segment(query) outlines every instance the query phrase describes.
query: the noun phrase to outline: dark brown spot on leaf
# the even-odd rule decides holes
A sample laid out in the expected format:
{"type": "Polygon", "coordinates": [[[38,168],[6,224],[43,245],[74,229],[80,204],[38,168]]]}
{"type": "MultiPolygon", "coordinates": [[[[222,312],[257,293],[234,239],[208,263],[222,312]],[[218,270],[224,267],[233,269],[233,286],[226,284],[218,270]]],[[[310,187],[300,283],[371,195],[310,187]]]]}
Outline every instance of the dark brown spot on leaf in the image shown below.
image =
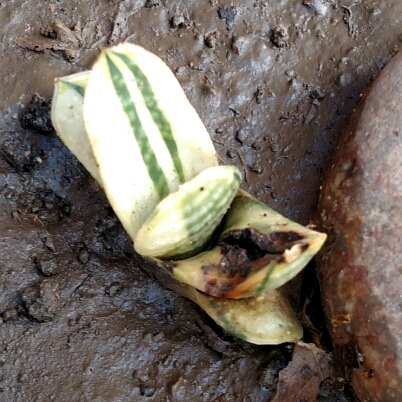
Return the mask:
{"type": "Polygon", "coordinates": [[[230,231],[227,235],[220,239],[218,244],[221,252],[221,258],[218,264],[209,264],[202,267],[205,279],[205,291],[208,293],[218,297],[224,297],[234,289],[241,283],[245,281],[250,274],[263,268],[272,262],[279,263],[286,263],[290,259],[296,255],[294,251],[296,246],[301,253],[304,249],[305,245],[298,242],[304,237],[293,231],[285,232],[274,232],[270,234],[264,234],[255,229],[248,228],[230,231]],[[293,246],[293,252],[289,251],[293,246]]]}
{"type": "Polygon", "coordinates": [[[250,259],[254,259],[259,258],[267,253],[278,254],[282,253],[287,249],[291,248],[294,243],[303,239],[303,236],[293,231],[283,232],[274,232],[267,235],[262,233],[255,229],[240,229],[229,232],[220,242],[236,245],[246,250],[250,259]]]}

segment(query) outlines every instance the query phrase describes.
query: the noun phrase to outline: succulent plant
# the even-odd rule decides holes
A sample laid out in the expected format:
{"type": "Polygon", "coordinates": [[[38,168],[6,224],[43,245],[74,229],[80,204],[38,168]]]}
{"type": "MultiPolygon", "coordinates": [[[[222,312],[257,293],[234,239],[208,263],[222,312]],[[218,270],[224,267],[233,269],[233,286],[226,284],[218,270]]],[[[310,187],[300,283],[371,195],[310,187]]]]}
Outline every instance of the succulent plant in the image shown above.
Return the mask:
{"type": "Polygon", "coordinates": [[[59,136],[102,187],[122,224],[134,243],[135,250],[159,269],[156,276],[169,287],[195,302],[226,330],[239,338],[258,344],[274,344],[299,340],[303,330],[280,287],[299,273],[325,242],[326,235],[309,229],[287,219],[240,189],[241,175],[235,166],[219,166],[217,155],[207,131],[170,69],[156,56],[136,45],[123,44],[103,51],[91,71],[56,79],[52,108],[52,121],[59,136]]]}

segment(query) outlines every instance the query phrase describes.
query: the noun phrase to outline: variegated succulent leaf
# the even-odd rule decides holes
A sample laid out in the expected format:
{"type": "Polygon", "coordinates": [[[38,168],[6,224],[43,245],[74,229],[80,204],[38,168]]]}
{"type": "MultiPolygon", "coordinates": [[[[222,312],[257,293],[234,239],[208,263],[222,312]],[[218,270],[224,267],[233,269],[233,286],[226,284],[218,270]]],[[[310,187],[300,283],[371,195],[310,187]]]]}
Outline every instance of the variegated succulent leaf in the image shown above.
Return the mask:
{"type": "Polygon", "coordinates": [[[137,232],[147,218],[154,210],[161,200],[207,168],[218,165],[216,153],[208,133],[171,70],[155,55],[138,46],[130,44],[124,44],[103,50],[90,75],[84,98],[84,116],[86,128],[99,167],[101,179],[106,193],[113,208],[131,238],[135,239],[137,232]]]}
{"type": "Polygon", "coordinates": [[[215,166],[203,171],[193,179],[180,186],[178,191],[171,194],[162,200],[140,228],[134,241],[135,249],[140,255],[156,257],[160,259],[180,259],[189,257],[201,251],[210,240],[237,193],[241,179],[240,171],[234,166],[215,166]]]}
{"type": "Polygon", "coordinates": [[[85,127],[83,112],[85,89],[90,75],[90,71],[86,71],[64,77],[55,79],[55,87],[52,101],[51,114],[52,123],[58,135],[67,147],[77,158],[84,166],[96,181],[101,185],[101,179],[93,151],[85,127]]]}
{"type": "Polygon", "coordinates": [[[326,234],[317,232],[300,225],[286,218],[240,189],[224,219],[222,231],[216,246],[211,249],[184,260],[176,261],[165,261],[163,266],[178,280],[196,288],[205,293],[216,297],[235,298],[253,297],[270,290],[278,288],[298,274],[319,250],[326,239],[326,234]]]}
{"type": "Polygon", "coordinates": [[[173,278],[170,272],[166,271],[162,260],[149,258],[154,264],[149,264],[148,268],[163,285],[196,303],[219,325],[234,336],[251,343],[261,345],[275,345],[287,342],[296,342],[302,337],[303,333],[302,327],[288,300],[288,296],[283,288],[272,290],[255,297],[236,299],[219,298],[211,296],[199,291],[193,287],[180,282],[173,278]]]}
{"type": "Polygon", "coordinates": [[[228,332],[237,337],[248,342],[259,345],[275,345],[287,342],[297,342],[303,335],[303,329],[295,313],[282,289],[276,289],[262,293],[255,297],[236,299],[219,298],[210,296],[199,291],[189,285],[186,289],[181,291],[183,295],[191,299],[197,304],[219,325],[228,332]]]}

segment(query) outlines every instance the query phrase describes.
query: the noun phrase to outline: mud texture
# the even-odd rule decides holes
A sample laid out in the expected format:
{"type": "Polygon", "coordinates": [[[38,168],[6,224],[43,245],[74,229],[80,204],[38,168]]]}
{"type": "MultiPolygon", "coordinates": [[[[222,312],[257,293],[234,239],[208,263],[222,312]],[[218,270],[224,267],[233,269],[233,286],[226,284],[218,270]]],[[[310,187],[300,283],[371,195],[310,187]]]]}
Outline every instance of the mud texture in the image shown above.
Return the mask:
{"type": "Polygon", "coordinates": [[[329,238],[321,253],[320,264],[320,275],[324,305],[327,313],[330,332],[336,348],[337,364],[343,376],[351,378],[355,389],[362,401],[389,401],[402,400],[402,354],[400,309],[402,266],[400,247],[401,229],[399,214],[402,195],[402,144],[400,136],[402,129],[402,53],[398,53],[385,67],[356,109],[335,154],[334,161],[324,182],[320,203],[320,227],[329,234],[329,238]]]}
{"type": "MultiPolygon", "coordinates": [[[[0,401],[257,401],[268,401],[275,389],[276,373],[290,358],[289,348],[254,347],[229,337],[212,324],[205,315],[185,299],[161,287],[144,269],[144,262],[133,253],[131,245],[99,187],[53,134],[40,108],[45,108],[53,89],[53,78],[89,68],[102,47],[124,41],[138,43],[159,56],[171,67],[207,127],[224,162],[238,165],[246,178],[243,188],[291,219],[306,225],[316,209],[321,180],[352,110],[372,80],[393,54],[401,48],[402,36],[401,22],[402,4],[399,0],[382,1],[294,0],[232,2],[224,0],[174,2],[169,0],[53,1],[14,0],[0,3],[0,150],[0,401]],[[40,96],[26,109],[34,92],[40,96]]],[[[300,280],[296,280],[293,294],[297,296],[300,280]]]]}

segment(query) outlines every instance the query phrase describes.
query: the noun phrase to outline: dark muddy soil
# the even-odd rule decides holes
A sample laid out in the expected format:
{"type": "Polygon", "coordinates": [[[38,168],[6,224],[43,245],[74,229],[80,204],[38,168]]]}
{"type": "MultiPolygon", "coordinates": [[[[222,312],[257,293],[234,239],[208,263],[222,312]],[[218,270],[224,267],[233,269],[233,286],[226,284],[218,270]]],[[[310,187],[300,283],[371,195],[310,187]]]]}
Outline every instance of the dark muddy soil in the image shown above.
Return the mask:
{"type": "MultiPolygon", "coordinates": [[[[288,217],[306,225],[315,213],[320,185],[340,136],[355,105],[381,68],[402,46],[401,0],[344,0],[208,1],[133,0],[55,1],[12,0],[0,3],[0,229],[0,401],[254,401],[269,401],[275,390],[275,376],[291,357],[291,346],[257,347],[236,340],[221,331],[189,301],[162,287],[146,269],[146,265],[136,254],[99,187],[53,133],[46,113],[53,88],[53,78],[89,68],[101,47],[125,41],[137,43],[157,54],[172,68],[209,131],[224,162],[240,166],[246,178],[243,188],[288,217]],[[40,95],[28,106],[34,92],[40,95]]],[[[300,277],[292,285],[299,289],[300,277]]]]}

